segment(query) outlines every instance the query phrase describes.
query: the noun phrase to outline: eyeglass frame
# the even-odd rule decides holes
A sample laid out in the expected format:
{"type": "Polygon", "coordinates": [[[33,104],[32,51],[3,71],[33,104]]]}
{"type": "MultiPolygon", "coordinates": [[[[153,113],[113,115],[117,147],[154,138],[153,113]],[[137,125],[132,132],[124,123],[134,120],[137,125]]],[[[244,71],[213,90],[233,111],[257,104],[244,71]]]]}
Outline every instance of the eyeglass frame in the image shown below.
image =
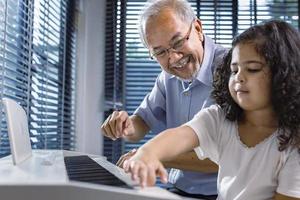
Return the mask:
{"type": "MultiPolygon", "coordinates": [[[[166,52],[167,53],[166,55],[170,54],[169,53],[170,48],[171,49],[176,52],[180,51],[181,48],[185,45],[186,41],[188,41],[189,40],[192,29],[192,27],[194,20],[193,20],[190,25],[189,29],[186,35],[181,39],[177,41],[172,45],[170,45],[170,47],[162,49],[161,53],[162,52],[166,52]],[[177,43],[181,43],[181,41],[183,41],[182,45],[180,47],[176,48],[173,47],[176,46],[177,43]]],[[[161,58],[156,57],[159,52],[155,53],[151,53],[150,49],[149,51],[150,59],[152,60],[156,59],[157,60],[161,58]]],[[[162,58],[165,56],[160,57],[162,58]]]]}

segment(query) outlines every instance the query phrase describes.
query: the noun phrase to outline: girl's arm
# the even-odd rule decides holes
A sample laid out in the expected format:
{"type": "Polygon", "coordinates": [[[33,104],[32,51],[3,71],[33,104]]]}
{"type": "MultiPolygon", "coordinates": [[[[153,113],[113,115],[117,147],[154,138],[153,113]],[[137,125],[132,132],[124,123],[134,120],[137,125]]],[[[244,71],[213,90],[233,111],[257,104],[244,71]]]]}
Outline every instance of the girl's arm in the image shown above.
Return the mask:
{"type": "Polygon", "coordinates": [[[162,182],[167,182],[167,174],[165,169],[162,164],[162,161],[168,161],[177,156],[183,153],[188,152],[192,150],[199,145],[199,141],[197,136],[193,129],[189,127],[184,125],[177,128],[169,129],[159,134],[155,137],[139,148],[137,152],[134,156],[124,163],[124,168],[126,172],[130,172],[133,180],[138,180],[141,186],[143,187],[147,185],[154,185],[157,176],[160,176],[162,182]]]}
{"type": "Polygon", "coordinates": [[[300,198],[296,198],[287,196],[277,193],[276,192],[274,199],[275,200],[300,200],[300,198]]]}
{"type": "Polygon", "coordinates": [[[213,173],[218,172],[218,165],[207,158],[203,160],[200,160],[194,150],[189,152],[185,153],[178,156],[170,161],[164,161],[163,164],[165,168],[174,168],[182,170],[195,171],[203,172],[208,173],[213,173]]]}

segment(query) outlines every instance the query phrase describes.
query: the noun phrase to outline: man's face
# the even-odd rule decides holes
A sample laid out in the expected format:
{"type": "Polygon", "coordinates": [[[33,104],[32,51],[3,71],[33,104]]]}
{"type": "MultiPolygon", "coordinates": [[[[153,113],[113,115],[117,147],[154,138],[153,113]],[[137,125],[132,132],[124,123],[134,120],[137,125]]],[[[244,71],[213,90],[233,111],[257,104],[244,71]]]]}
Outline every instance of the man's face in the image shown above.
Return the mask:
{"type": "Polygon", "coordinates": [[[173,11],[169,9],[166,9],[159,14],[161,15],[149,19],[146,25],[146,38],[149,50],[151,55],[154,55],[154,58],[158,61],[162,68],[164,70],[169,73],[181,78],[182,79],[189,80],[196,76],[197,72],[198,72],[203,59],[204,52],[202,44],[204,37],[202,32],[202,28],[200,20],[195,20],[192,22],[186,23],[181,21],[178,16],[175,15],[173,11]]]}

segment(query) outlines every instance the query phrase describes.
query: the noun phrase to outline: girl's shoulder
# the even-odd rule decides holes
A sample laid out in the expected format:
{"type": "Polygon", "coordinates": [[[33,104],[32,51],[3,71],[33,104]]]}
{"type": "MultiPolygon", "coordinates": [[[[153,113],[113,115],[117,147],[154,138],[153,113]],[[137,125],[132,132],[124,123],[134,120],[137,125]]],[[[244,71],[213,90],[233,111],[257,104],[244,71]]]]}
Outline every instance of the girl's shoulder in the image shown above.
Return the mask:
{"type": "Polygon", "coordinates": [[[214,104],[210,106],[206,108],[205,108],[198,113],[202,112],[205,113],[209,115],[215,116],[221,119],[225,119],[226,117],[224,110],[217,104],[214,104]]]}
{"type": "Polygon", "coordinates": [[[224,110],[218,105],[216,104],[214,104],[210,106],[201,110],[195,115],[194,120],[199,121],[204,121],[208,122],[208,121],[218,126],[223,126],[223,124],[227,126],[231,126],[235,124],[234,122],[229,121],[226,117],[224,110]]]}

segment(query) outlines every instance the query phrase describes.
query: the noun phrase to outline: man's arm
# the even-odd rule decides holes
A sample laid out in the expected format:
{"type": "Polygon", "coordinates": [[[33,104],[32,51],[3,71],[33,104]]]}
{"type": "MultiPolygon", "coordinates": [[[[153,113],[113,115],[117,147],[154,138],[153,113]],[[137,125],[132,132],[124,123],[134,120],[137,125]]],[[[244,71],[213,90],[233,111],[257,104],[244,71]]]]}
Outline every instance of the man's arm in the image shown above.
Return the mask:
{"type": "Polygon", "coordinates": [[[167,161],[163,162],[164,167],[169,168],[174,168],[183,170],[196,171],[209,173],[218,172],[218,165],[208,159],[201,160],[199,159],[194,151],[190,151],[192,152],[185,153],[178,156],[174,159],[170,161],[167,161]]]}

